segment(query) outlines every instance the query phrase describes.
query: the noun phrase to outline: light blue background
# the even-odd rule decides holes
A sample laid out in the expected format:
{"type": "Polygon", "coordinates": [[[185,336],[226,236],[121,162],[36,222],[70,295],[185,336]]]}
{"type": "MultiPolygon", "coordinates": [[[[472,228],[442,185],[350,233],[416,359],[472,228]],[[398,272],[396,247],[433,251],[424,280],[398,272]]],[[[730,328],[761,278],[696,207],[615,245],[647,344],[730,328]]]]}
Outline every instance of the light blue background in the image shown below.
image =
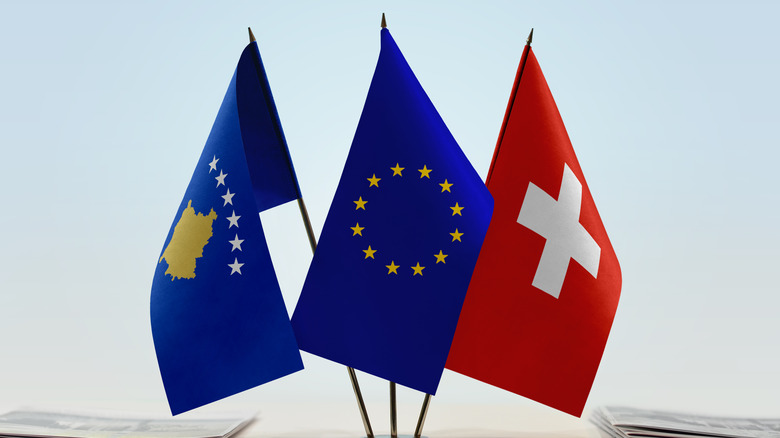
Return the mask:
{"type": "MultiPolygon", "coordinates": [[[[159,252],[247,38],[246,26],[253,26],[314,226],[319,234],[359,117],[378,54],[380,12],[386,12],[391,33],[457,140],[482,177],[486,174],[525,39],[531,27],[535,28],[534,50],[552,90],[622,266],[624,293],[588,407],[609,403],[738,415],[777,415],[780,411],[780,288],[777,284],[780,212],[778,189],[780,70],[777,2],[414,2],[207,2],[5,2],[0,15],[0,322],[0,405],[93,403],[110,408],[141,401],[162,413],[168,412],[152,344],[148,312],[150,286],[159,252]]],[[[353,399],[344,367],[304,354],[306,370],[224,401],[221,406],[282,401],[349,402],[353,399]]],[[[311,255],[294,202],[262,215],[289,311],[295,305],[311,255]]],[[[535,403],[447,371],[434,403],[535,403]]],[[[385,402],[386,383],[361,374],[366,399],[385,402]]]]}

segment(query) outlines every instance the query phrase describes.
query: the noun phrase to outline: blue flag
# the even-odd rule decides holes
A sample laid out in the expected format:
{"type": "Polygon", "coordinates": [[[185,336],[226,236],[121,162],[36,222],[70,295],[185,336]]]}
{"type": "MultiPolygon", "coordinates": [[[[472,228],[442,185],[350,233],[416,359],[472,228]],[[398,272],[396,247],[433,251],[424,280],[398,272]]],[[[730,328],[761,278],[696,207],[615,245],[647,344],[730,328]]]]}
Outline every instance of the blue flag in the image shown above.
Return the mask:
{"type": "Polygon", "coordinates": [[[212,129],[164,244],[153,280],[150,310],[154,344],[163,381],[171,410],[174,415],[240,392],[302,369],[302,362],[269,253],[258,212],[299,197],[299,190],[257,47],[253,41],[243,52],[212,129]]]}
{"type": "Polygon", "coordinates": [[[352,145],[297,306],[292,320],[299,346],[303,350],[426,393],[435,394],[446,360],[471,275],[492,214],[492,196],[459,147],[414,75],[387,29],[382,29],[379,59],[352,145]]]}

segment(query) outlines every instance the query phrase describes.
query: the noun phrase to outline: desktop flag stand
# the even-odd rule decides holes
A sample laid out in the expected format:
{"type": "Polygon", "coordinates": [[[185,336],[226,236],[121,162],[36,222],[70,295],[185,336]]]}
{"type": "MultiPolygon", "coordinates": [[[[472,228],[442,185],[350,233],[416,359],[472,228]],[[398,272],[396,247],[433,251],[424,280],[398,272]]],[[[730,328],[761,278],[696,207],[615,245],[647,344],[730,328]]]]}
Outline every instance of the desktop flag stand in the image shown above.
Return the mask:
{"type": "Polygon", "coordinates": [[[419,83],[390,34],[383,13],[379,59],[346,163],[317,246],[254,36],[242,56],[160,256],[151,293],[151,320],[158,361],[172,414],[187,411],[302,369],[300,349],[347,366],[367,437],[374,436],[358,384],[355,368],[390,381],[390,436],[397,437],[396,382],[426,394],[414,434],[420,438],[431,397],[437,391],[444,367],[530,398],[573,415],[580,415],[594,378],[616,310],[621,283],[619,266],[551,95],[528,42],[522,56],[486,184],[470,164],[419,83]],[[297,199],[314,256],[292,319],[288,319],[257,212],[297,199]]]}

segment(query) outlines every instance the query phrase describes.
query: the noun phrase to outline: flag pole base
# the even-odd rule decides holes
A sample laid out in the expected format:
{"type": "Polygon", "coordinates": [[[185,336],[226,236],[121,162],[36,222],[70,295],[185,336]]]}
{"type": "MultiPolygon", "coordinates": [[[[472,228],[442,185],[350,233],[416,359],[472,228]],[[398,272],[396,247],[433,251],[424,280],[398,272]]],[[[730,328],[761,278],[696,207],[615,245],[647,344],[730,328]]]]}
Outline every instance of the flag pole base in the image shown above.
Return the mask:
{"type": "MultiPolygon", "coordinates": [[[[423,435],[419,437],[415,437],[415,435],[409,434],[399,434],[395,436],[387,434],[383,434],[381,435],[374,435],[374,437],[372,438],[429,438],[428,436],[424,435],[423,435]]],[[[367,438],[364,434],[361,438],[367,438]]]]}

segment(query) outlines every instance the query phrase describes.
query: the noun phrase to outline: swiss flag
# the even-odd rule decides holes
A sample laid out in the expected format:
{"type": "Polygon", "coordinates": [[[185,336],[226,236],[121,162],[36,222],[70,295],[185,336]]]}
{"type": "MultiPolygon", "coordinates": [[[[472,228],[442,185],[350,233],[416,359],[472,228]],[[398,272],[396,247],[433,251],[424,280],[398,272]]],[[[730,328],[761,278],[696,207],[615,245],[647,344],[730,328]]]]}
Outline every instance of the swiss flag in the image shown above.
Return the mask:
{"type": "Polygon", "coordinates": [[[554,100],[531,48],[528,44],[524,50],[487,181],[495,202],[494,212],[471,280],[447,363],[449,369],[532,399],[573,415],[581,415],[601,359],[617,307],[621,288],[620,267],[589,190],[554,100]]]}

